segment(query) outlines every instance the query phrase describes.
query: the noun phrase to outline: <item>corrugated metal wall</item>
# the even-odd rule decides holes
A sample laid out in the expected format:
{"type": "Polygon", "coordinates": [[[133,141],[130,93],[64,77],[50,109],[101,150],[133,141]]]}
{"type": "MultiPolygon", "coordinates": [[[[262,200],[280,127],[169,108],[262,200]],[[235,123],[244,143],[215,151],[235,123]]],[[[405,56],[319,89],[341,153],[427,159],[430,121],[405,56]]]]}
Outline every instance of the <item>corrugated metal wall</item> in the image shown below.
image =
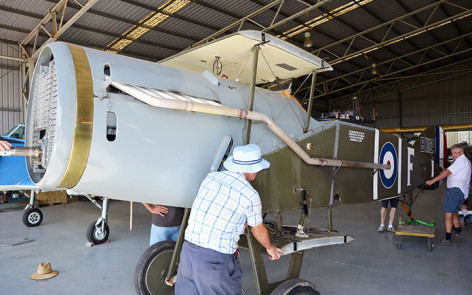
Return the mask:
{"type": "MultiPolygon", "coordinates": [[[[18,61],[8,59],[0,58],[0,134],[2,134],[14,125],[24,121],[22,106],[21,87],[21,81],[20,62],[18,61]]],[[[15,57],[19,57],[18,46],[16,45],[0,42],[0,55],[15,57]]]]}
{"type": "MultiPolygon", "coordinates": [[[[381,98],[371,100],[376,94],[369,93],[369,102],[362,105],[362,115],[367,118],[371,118],[372,110],[375,106],[375,111],[377,115],[376,120],[375,127],[380,128],[410,127],[421,126],[441,125],[472,124],[472,75],[470,71],[469,72],[457,77],[432,83],[431,84],[397,92],[381,98]]],[[[443,76],[452,75],[459,70],[468,69],[472,68],[472,62],[468,62],[460,65],[453,69],[449,69],[443,70],[443,76]]],[[[380,90],[377,95],[381,95],[380,90]]]]}

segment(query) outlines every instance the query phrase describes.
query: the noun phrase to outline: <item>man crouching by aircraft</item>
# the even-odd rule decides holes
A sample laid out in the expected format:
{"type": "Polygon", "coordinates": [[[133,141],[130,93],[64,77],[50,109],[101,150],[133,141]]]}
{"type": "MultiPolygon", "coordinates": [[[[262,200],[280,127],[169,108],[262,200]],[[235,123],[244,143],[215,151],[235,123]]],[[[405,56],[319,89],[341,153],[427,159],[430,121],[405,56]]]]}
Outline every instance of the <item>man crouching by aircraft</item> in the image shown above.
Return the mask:
{"type": "Polygon", "coordinates": [[[251,144],[243,146],[239,146],[234,149],[233,154],[224,163],[224,167],[229,171],[213,172],[208,174],[201,184],[198,194],[193,204],[187,228],[185,232],[185,240],[181,253],[175,290],[177,295],[204,294],[240,294],[242,290],[241,275],[237,249],[239,237],[244,231],[246,223],[251,227],[251,231],[255,238],[265,247],[270,259],[275,260],[279,259],[283,251],[272,244],[269,237],[268,231],[264,225],[261,213],[262,207],[260,198],[257,192],[249,183],[255,179],[258,172],[269,167],[270,163],[261,157],[261,151],[257,145],[251,144]]]}

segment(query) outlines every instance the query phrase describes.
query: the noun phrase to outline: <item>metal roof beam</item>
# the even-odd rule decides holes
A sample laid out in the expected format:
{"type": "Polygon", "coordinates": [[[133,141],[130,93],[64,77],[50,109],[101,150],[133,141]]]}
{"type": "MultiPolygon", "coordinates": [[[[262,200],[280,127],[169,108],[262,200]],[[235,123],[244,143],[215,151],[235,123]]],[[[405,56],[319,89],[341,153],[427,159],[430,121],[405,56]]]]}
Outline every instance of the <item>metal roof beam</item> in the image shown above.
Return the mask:
{"type": "MultiPolygon", "coordinates": [[[[463,50],[455,52],[450,55],[446,57],[441,57],[427,62],[421,63],[415,66],[416,67],[421,66],[419,65],[424,65],[438,61],[448,57],[453,57],[451,56],[469,52],[471,52],[472,50],[472,48],[468,48],[463,50]]],[[[338,98],[332,99],[330,101],[332,102],[343,99],[343,97],[338,98]]],[[[370,82],[370,80],[366,81],[365,81],[359,84],[366,84],[370,82]]],[[[358,95],[359,91],[355,91],[357,92],[351,94],[351,96],[354,95],[358,95]]],[[[397,72],[393,73],[388,74],[390,75],[393,75],[399,73],[397,72]]],[[[378,79],[378,78],[375,80],[381,81],[384,79],[382,78],[378,79]]],[[[340,91],[345,89],[338,89],[334,92],[340,91]]],[[[411,69],[412,68],[408,68],[403,70],[404,71],[411,69]]],[[[400,77],[397,79],[402,80],[403,77],[400,77]]],[[[461,63],[466,61],[462,61],[461,61],[457,63],[461,63]]],[[[417,75],[423,75],[423,73],[421,73],[417,75]]],[[[448,66],[452,65],[450,64],[446,65],[448,66]]],[[[470,59],[465,60],[467,61],[468,60],[470,59]]]]}
{"type": "MultiPolygon", "coordinates": [[[[398,92],[399,91],[404,91],[436,83],[440,81],[447,80],[464,75],[471,74],[472,72],[472,68],[448,71],[440,71],[445,68],[448,68],[472,61],[472,57],[468,59],[464,60],[438,68],[423,73],[402,77],[402,79],[378,86],[366,89],[356,94],[360,102],[364,103],[379,99],[398,92]],[[375,92],[380,93],[380,95],[374,95],[375,92]]],[[[349,106],[345,103],[337,105],[332,101],[333,107],[342,109],[349,106]]],[[[352,95],[345,95],[347,96],[340,97],[339,100],[352,98],[352,95]]]]}
{"type": "MultiPolygon", "coordinates": [[[[421,27],[399,36],[390,38],[386,38],[391,29],[389,29],[381,42],[372,45],[356,52],[350,53],[345,52],[345,54],[330,62],[331,66],[336,64],[370,52],[397,42],[424,32],[459,18],[470,16],[472,9],[466,9],[465,11],[441,20],[431,24],[426,23],[421,27]]],[[[432,4],[421,8],[417,10],[379,25],[371,28],[362,32],[338,41],[313,51],[312,53],[319,56],[321,52],[322,52],[329,48],[348,42],[354,42],[354,39],[361,36],[379,29],[389,26],[393,27],[397,22],[417,14],[425,11],[429,9],[433,9],[432,13],[434,13],[436,7],[443,3],[447,3],[446,0],[442,0],[432,4]]]]}
{"type": "Polygon", "coordinates": [[[19,44],[23,48],[28,44],[34,39],[34,45],[30,57],[33,61],[36,58],[42,48],[48,44],[56,40],[92,6],[99,0],[88,0],[86,4],[81,7],[67,22],[63,23],[68,1],[66,0],[61,0],[56,4],[40,22],[19,44]],[[36,42],[39,32],[43,30],[50,36],[48,40],[41,45],[40,48],[36,49],[36,42]],[[45,28],[51,22],[53,29],[51,33],[45,28]],[[59,25],[57,23],[57,16],[61,14],[61,10],[62,12],[59,25]]]}
{"type": "MultiPolygon", "coordinates": [[[[376,13],[372,12],[372,9],[368,9],[367,7],[363,6],[361,6],[361,10],[362,8],[363,10],[371,15],[381,23],[386,22],[382,20],[380,18],[376,13]]],[[[416,49],[420,48],[408,39],[404,40],[416,49]]],[[[400,33],[393,26],[389,28],[396,34],[399,35],[400,33]]],[[[404,10],[408,12],[404,6],[400,1],[396,1],[404,10]]],[[[421,23],[419,19],[418,19],[416,15],[413,15],[413,18],[419,23],[421,23]]],[[[394,52],[388,46],[387,48],[388,50],[396,55],[398,55],[398,53],[394,52]]],[[[436,42],[440,42],[435,35],[433,38],[435,38],[436,42]]],[[[365,39],[370,42],[375,43],[369,39],[365,39]]],[[[358,0],[352,0],[357,3],[358,0]]],[[[427,57],[431,58],[431,55],[427,57]]],[[[403,61],[406,62],[408,61],[403,61]]]]}
{"type": "MultiPolygon", "coordinates": [[[[262,28],[261,32],[266,32],[283,24],[288,21],[292,20],[310,11],[328,3],[335,0],[318,0],[316,4],[312,5],[305,9],[289,17],[286,17],[285,19],[274,24],[272,20],[272,25],[265,27],[251,19],[252,18],[257,15],[276,6],[277,4],[279,5],[277,11],[276,15],[280,13],[281,6],[282,6],[285,0],[275,0],[268,4],[253,12],[245,17],[238,20],[200,41],[192,45],[191,47],[195,47],[210,41],[216,38],[220,35],[235,27],[239,26],[240,31],[242,24],[246,21],[251,21],[255,23],[262,28]]],[[[261,2],[257,4],[262,5],[261,2]]]]}
{"type": "MultiPolygon", "coordinates": [[[[209,28],[215,30],[219,29],[218,28],[211,25],[200,22],[194,19],[192,19],[174,14],[170,14],[165,12],[163,9],[157,10],[156,11],[156,7],[144,4],[137,1],[131,0],[120,0],[120,1],[140,7],[151,11],[155,11],[162,14],[193,24],[199,25],[200,26],[209,28]]],[[[190,2],[194,3],[194,0],[190,2]]]]}
{"type": "Polygon", "coordinates": [[[109,36],[122,39],[129,40],[133,41],[135,43],[144,44],[167,49],[179,52],[181,51],[181,48],[170,46],[169,45],[155,42],[142,40],[141,38],[137,39],[133,39],[125,36],[120,35],[122,34],[113,33],[108,31],[104,31],[99,29],[89,27],[80,25],[74,25],[74,28],[80,29],[93,32],[100,34],[109,36]]]}
{"type": "MultiPolygon", "coordinates": [[[[237,26],[241,24],[245,21],[265,11],[278,4],[280,5],[284,1],[282,0],[275,0],[253,12],[245,17],[240,19],[225,27],[221,29],[207,37],[201,40],[190,46],[191,47],[195,47],[202,44],[214,39],[218,36],[237,26]]],[[[325,0],[328,1],[332,1],[330,0],[325,0]]]]}
{"type": "MultiPolygon", "coordinates": [[[[410,12],[412,11],[408,11],[407,6],[400,1],[397,1],[397,2],[405,11],[410,12]]],[[[431,34],[432,38],[437,42],[440,42],[440,40],[432,30],[431,34]]],[[[421,23],[421,22],[417,15],[415,15],[414,14],[413,19],[419,23],[421,23]]],[[[444,46],[443,48],[446,50],[449,55],[451,52],[448,48],[444,46]]],[[[440,9],[444,12],[444,10],[440,4],[438,7],[440,9]]],[[[437,51],[439,53],[443,53],[438,50],[434,50],[437,51]]],[[[455,23],[452,24],[455,26],[455,23]]],[[[448,16],[450,16],[449,14],[448,16]]]]}
{"type": "MultiPolygon", "coordinates": [[[[284,24],[289,20],[293,21],[299,25],[305,27],[309,30],[311,29],[307,24],[296,19],[295,15],[287,15],[281,12],[280,11],[283,3],[281,3],[278,8],[271,25],[272,26],[278,14],[286,18],[278,22],[279,23],[284,22],[284,24]]],[[[317,8],[322,11],[326,14],[339,21],[339,18],[335,17],[331,13],[327,12],[321,8],[321,4],[316,3],[317,7],[303,1],[298,1],[301,3],[309,7],[303,10],[302,9],[303,13],[297,13],[296,15],[297,17],[303,14],[307,13],[315,8],[317,8]]],[[[303,47],[303,43],[298,41],[284,33],[276,32],[274,30],[274,35],[279,35],[291,40],[296,43],[303,47]]],[[[336,38],[320,30],[316,30],[317,34],[321,35],[330,39],[333,40],[336,38]]],[[[252,1],[262,6],[261,2],[257,0],[250,0],[252,1]]],[[[258,24],[257,25],[261,26],[266,32],[269,30],[258,24]]],[[[273,10],[275,7],[272,7],[268,10],[273,10]]],[[[356,63],[357,66],[361,67],[362,66],[356,63]]],[[[322,3],[327,5],[327,2],[322,3]]],[[[344,22],[340,21],[346,25],[344,22]]],[[[344,73],[346,72],[341,72],[344,73]]]]}
{"type": "MultiPolygon", "coordinates": [[[[96,15],[118,21],[130,24],[136,26],[140,26],[144,28],[163,33],[183,38],[188,39],[194,41],[198,41],[199,39],[189,35],[176,34],[175,32],[167,30],[154,27],[146,26],[147,25],[137,23],[134,21],[106,13],[99,11],[95,9],[89,9],[87,13],[93,14],[96,15]]],[[[80,6],[77,5],[71,2],[67,5],[71,8],[80,9],[80,6]]],[[[55,0],[46,0],[44,1],[55,2],[55,0]]],[[[139,40],[135,40],[135,42],[139,42],[139,40]]]]}
{"type": "MultiPolygon", "coordinates": [[[[458,23],[453,22],[452,24],[461,35],[465,33],[457,24],[458,23]]],[[[451,16],[444,8],[443,6],[440,6],[442,12],[449,17],[451,16]]],[[[448,4],[452,4],[450,5],[458,7],[461,9],[465,9],[465,8],[456,4],[450,3],[448,4]]],[[[468,45],[472,47],[472,43],[471,41],[467,39],[466,42],[467,40],[468,45]]],[[[434,0],[436,1],[438,0],[434,0]]]]}
{"type": "Polygon", "coordinates": [[[318,0],[317,3],[314,4],[302,10],[295,14],[267,27],[264,31],[267,31],[285,24],[286,22],[294,19],[302,15],[311,11],[312,10],[316,9],[333,1],[334,0],[318,0]]]}
{"type": "MultiPolygon", "coordinates": [[[[354,74],[362,72],[361,76],[363,76],[365,72],[372,70],[369,66],[364,68],[330,79],[321,82],[320,84],[325,84],[326,92],[322,92],[320,96],[331,94],[336,92],[342,90],[352,87],[374,80],[378,80],[378,77],[369,80],[363,81],[359,81],[354,84],[350,83],[350,85],[341,88],[335,89],[336,85],[337,85],[339,80],[354,74]],[[328,83],[333,82],[330,88],[328,83]]],[[[465,39],[472,36],[472,33],[468,33],[430,46],[393,58],[389,60],[378,63],[378,65],[388,64],[392,64],[398,60],[402,60],[403,58],[423,52],[424,53],[430,50],[434,50],[435,47],[443,46],[448,43],[458,40],[457,44],[453,52],[458,52],[458,45],[465,39]]],[[[406,71],[412,68],[418,67],[418,64],[427,64],[422,62],[424,60],[421,58],[414,64],[409,64],[408,62],[409,67],[399,70],[393,72],[391,71],[392,67],[390,66],[388,71],[382,75],[382,79],[390,75],[406,71]]],[[[442,58],[448,57],[451,55],[443,55],[442,58]]],[[[309,88],[305,88],[301,91],[305,91],[309,88]]]]}
{"type": "MultiPolygon", "coordinates": [[[[113,32],[101,30],[96,28],[80,25],[76,23],[71,26],[71,27],[82,30],[93,32],[100,34],[114,37],[118,38],[119,37],[125,39],[130,39],[125,37],[124,37],[119,34],[113,32]]],[[[181,51],[181,48],[174,47],[160,43],[148,41],[140,40],[141,39],[135,40],[132,41],[142,44],[150,45],[154,46],[168,49],[173,50],[178,52],[181,51]]],[[[41,15],[37,14],[29,13],[23,13],[23,11],[16,9],[11,9],[11,8],[7,10],[12,13],[17,14],[23,15],[38,19],[41,19],[41,15]]],[[[7,29],[19,32],[23,32],[27,34],[31,31],[15,27],[1,26],[1,27],[3,27],[7,29]]],[[[49,36],[44,32],[40,31],[39,36],[48,38],[49,36]]],[[[69,4],[68,6],[71,8],[74,8],[69,4]]],[[[11,43],[17,44],[15,41],[11,43]]],[[[0,6],[0,10],[3,8],[0,6]]]]}
{"type": "MultiPolygon", "coordinates": [[[[335,16],[331,13],[320,8],[321,12],[322,11],[333,19],[338,21],[344,25],[358,32],[356,33],[358,34],[360,33],[358,29],[355,29],[353,25],[347,24],[346,22],[335,16]]],[[[366,36],[359,36],[371,43],[375,43],[375,42],[366,36]]],[[[363,5],[359,5],[356,0],[353,0],[359,7],[365,10],[365,9],[363,5]]],[[[353,49],[352,45],[353,41],[352,41],[349,46],[347,50],[344,52],[348,52],[352,47],[353,49]]],[[[398,55],[398,53],[392,51],[391,49],[387,48],[387,50],[391,52],[394,55],[398,55]]],[[[357,63],[353,61],[351,61],[352,64],[356,64],[357,66],[362,67],[362,66],[357,63]]],[[[376,19],[380,22],[383,22],[378,19],[376,19]]],[[[359,48],[354,50],[359,51],[359,48]]],[[[374,64],[377,61],[373,61],[374,64]]],[[[372,59],[371,56],[370,59],[372,59]]],[[[363,76],[359,77],[360,78],[363,76]]]]}

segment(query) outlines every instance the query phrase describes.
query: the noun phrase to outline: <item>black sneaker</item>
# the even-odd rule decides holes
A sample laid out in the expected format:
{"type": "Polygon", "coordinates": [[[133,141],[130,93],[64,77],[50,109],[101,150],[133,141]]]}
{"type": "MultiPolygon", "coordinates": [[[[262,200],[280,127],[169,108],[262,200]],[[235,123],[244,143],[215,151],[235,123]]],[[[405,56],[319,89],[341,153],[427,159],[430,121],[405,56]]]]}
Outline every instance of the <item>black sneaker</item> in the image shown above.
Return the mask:
{"type": "Polygon", "coordinates": [[[444,238],[442,240],[441,238],[441,243],[444,245],[448,246],[452,246],[452,240],[448,240],[444,238]]]}
{"type": "Polygon", "coordinates": [[[462,243],[463,241],[463,236],[459,233],[455,233],[455,242],[458,243],[462,243]]]}

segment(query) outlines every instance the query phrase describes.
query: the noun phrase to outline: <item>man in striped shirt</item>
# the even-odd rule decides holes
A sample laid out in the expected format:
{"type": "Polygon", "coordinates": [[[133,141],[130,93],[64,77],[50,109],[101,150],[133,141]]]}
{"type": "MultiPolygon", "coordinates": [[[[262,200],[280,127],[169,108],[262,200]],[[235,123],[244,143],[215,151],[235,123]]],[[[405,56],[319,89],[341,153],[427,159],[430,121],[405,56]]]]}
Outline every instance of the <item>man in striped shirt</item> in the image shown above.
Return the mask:
{"type": "Polygon", "coordinates": [[[270,163],[262,158],[260,149],[256,144],[235,147],[233,154],[223,163],[227,171],[209,173],[203,181],[193,205],[185,235],[185,241],[181,252],[180,261],[176,284],[176,294],[240,294],[242,289],[241,280],[241,272],[237,252],[239,237],[244,231],[246,223],[251,227],[251,231],[254,236],[265,248],[271,260],[278,260],[283,252],[272,244],[267,230],[263,223],[261,212],[262,208],[260,197],[249,182],[253,181],[259,171],[269,168],[270,163]]]}

